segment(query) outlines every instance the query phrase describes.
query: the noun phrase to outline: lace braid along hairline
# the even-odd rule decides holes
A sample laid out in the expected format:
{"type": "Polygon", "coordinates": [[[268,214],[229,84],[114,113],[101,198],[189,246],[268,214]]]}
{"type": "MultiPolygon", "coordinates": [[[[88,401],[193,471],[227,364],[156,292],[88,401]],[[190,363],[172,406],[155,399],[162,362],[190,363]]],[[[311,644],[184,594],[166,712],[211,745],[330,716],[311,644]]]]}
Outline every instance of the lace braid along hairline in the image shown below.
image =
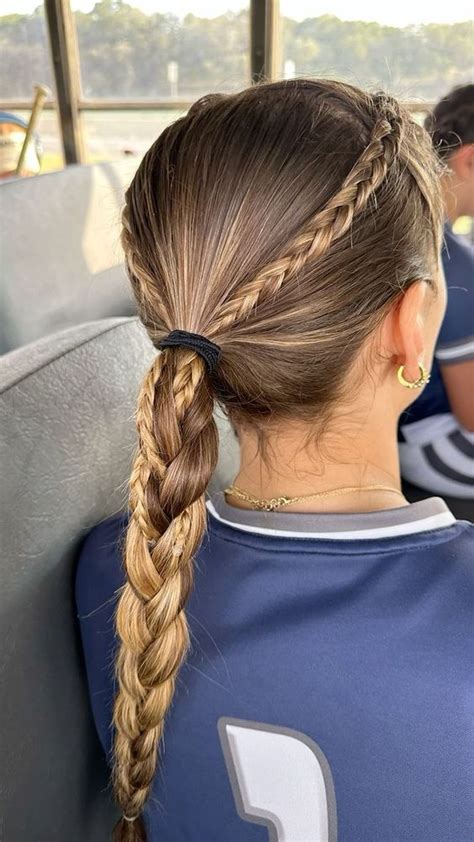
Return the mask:
{"type": "Polygon", "coordinates": [[[389,100],[388,113],[377,118],[368,144],[345,178],[339,191],[309,221],[304,231],[297,236],[289,252],[269,265],[223,306],[219,315],[212,323],[212,336],[216,336],[237,321],[244,321],[260,302],[277,294],[283,283],[295,276],[308,260],[315,260],[324,255],[335,240],[341,238],[350,227],[355,216],[365,207],[370,196],[380,187],[400,149],[403,123],[396,103],[389,100]]]}

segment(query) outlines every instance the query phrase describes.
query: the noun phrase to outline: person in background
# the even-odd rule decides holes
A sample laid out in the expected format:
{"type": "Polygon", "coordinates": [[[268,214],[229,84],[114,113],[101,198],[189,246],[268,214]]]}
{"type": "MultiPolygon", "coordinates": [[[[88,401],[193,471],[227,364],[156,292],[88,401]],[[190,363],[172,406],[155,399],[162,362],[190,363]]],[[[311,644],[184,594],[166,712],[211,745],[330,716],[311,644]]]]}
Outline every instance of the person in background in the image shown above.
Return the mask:
{"type": "Polygon", "coordinates": [[[400,460],[402,477],[420,488],[446,496],[474,500],[474,248],[466,238],[454,233],[453,225],[460,216],[474,218],[474,85],[470,84],[453,90],[438,103],[425,122],[437,153],[445,165],[442,184],[446,218],[442,256],[448,296],[447,309],[437,341],[430,382],[417,400],[403,417],[400,427],[400,460]]]}
{"type": "Polygon", "coordinates": [[[138,449],[131,476],[129,512],[97,526],[87,537],[77,565],[76,597],[93,713],[106,755],[114,766],[115,794],[121,810],[113,842],[263,842],[269,840],[344,842],[468,842],[474,823],[471,710],[468,701],[472,673],[473,525],[456,520],[440,497],[408,504],[400,487],[397,439],[398,417],[426,381],[447,299],[440,264],[443,216],[438,161],[426,132],[395,99],[383,93],[371,94],[337,81],[298,79],[205,98],[158,137],[141,163],[126,196],[122,238],[128,270],[142,320],[157,352],[143,381],[137,408],[138,449]],[[223,407],[239,437],[240,461],[233,484],[205,501],[219,452],[215,407],[223,407]]]}

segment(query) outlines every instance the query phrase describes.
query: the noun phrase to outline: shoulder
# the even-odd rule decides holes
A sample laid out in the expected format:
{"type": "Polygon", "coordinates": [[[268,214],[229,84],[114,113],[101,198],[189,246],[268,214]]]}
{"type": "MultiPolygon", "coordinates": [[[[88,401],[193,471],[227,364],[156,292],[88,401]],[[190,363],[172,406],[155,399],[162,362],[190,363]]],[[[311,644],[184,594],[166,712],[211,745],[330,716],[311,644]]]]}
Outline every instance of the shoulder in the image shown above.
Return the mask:
{"type": "Polygon", "coordinates": [[[474,523],[466,520],[457,520],[456,523],[460,528],[459,534],[459,538],[461,545],[466,547],[467,553],[467,558],[473,571],[474,571],[474,554],[472,551],[474,548],[474,523]]]}
{"type": "Polygon", "coordinates": [[[456,521],[452,530],[453,536],[451,541],[447,542],[441,555],[444,560],[446,573],[450,569],[454,570],[459,580],[462,581],[466,589],[465,594],[469,593],[469,602],[472,602],[474,586],[474,524],[467,521],[460,520],[456,521]]]}
{"type": "Polygon", "coordinates": [[[122,585],[124,581],[124,574],[122,564],[122,551],[127,521],[126,515],[122,514],[104,521],[91,530],[85,539],[80,549],[77,566],[75,587],[77,605],[80,612],[85,614],[95,610],[113,596],[122,585]]]}
{"type": "Polygon", "coordinates": [[[456,558],[466,562],[470,571],[474,574],[474,523],[464,520],[456,520],[455,525],[457,532],[455,535],[456,558]]]}

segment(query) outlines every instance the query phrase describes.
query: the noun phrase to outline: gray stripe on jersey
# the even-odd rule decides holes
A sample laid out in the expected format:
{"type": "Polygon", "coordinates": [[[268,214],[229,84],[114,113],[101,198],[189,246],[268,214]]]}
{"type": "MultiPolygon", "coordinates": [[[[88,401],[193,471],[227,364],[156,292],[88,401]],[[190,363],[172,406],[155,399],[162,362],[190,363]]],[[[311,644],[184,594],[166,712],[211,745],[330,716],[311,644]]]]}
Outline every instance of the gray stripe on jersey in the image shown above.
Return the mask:
{"type": "Polygon", "coordinates": [[[237,508],[228,504],[223,493],[217,493],[210,498],[218,515],[229,521],[251,527],[269,528],[297,533],[330,533],[368,530],[413,523],[438,514],[449,513],[449,509],[442,498],[433,497],[398,508],[365,513],[324,513],[264,512],[237,508]]]}

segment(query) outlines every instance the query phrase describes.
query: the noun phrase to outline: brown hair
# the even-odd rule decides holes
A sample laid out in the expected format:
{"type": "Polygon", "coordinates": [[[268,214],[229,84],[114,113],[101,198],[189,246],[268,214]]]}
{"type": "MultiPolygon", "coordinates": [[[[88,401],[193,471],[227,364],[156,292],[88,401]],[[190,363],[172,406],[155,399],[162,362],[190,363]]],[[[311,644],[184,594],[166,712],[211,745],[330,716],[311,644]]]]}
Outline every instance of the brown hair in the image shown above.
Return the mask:
{"type": "Polygon", "coordinates": [[[431,136],[435,148],[441,158],[446,159],[462,145],[474,143],[474,84],[469,84],[457,87],[440,100],[431,113],[429,113],[425,121],[425,127],[431,136]]]}
{"type": "Polygon", "coordinates": [[[204,493],[217,461],[218,442],[213,410],[216,399],[236,422],[264,430],[270,418],[320,417],[343,391],[345,373],[388,309],[414,281],[429,282],[437,261],[442,213],[436,159],[426,134],[396,101],[381,93],[372,95],[340,82],[297,80],[254,87],[239,94],[204,98],[184,117],[165,130],[144,157],[125,200],[123,239],[127,265],[143,321],[155,345],[171,330],[180,329],[208,336],[223,349],[216,373],[210,376],[202,359],[192,350],[168,348],[156,358],[142,386],[137,413],[139,448],[130,483],[130,517],[125,554],[127,581],[118,604],[117,625],[121,646],[117,665],[119,688],[115,709],[115,781],[117,798],[124,814],[114,833],[119,841],[146,839],[141,814],[152,785],[165,718],[189,641],[184,609],[192,584],[194,559],[206,525],[204,493]]]}

